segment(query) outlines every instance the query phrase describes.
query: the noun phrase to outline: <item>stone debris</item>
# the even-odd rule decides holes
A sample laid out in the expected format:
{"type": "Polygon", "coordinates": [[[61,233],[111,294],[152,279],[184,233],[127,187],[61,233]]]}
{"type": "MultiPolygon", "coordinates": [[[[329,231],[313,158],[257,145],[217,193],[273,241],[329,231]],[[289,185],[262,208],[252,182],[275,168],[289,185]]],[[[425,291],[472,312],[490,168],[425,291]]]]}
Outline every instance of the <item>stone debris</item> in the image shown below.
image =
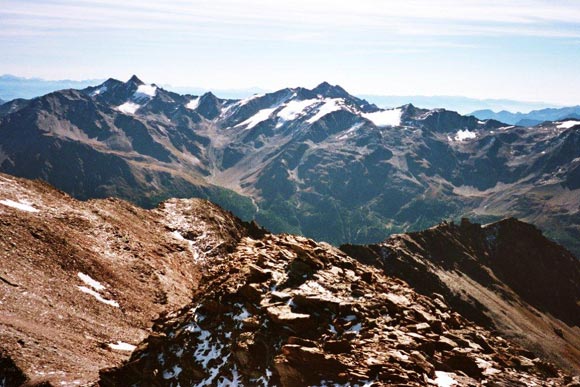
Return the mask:
{"type": "Polygon", "coordinates": [[[523,356],[524,350],[468,321],[448,307],[441,296],[427,297],[414,292],[402,281],[359,263],[336,249],[305,238],[288,235],[267,235],[260,239],[244,238],[233,252],[214,258],[211,265],[207,266],[196,295],[190,305],[161,319],[154,328],[155,334],[143,342],[123,366],[102,371],[99,383],[103,386],[124,384],[141,386],[154,385],[194,386],[215,385],[234,378],[239,385],[320,386],[435,386],[448,385],[473,386],[574,385],[579,379],[566,376],[553,365],[532,356],[523,356]],[[178,366],[180,373],[172,372],[178,366]]]}

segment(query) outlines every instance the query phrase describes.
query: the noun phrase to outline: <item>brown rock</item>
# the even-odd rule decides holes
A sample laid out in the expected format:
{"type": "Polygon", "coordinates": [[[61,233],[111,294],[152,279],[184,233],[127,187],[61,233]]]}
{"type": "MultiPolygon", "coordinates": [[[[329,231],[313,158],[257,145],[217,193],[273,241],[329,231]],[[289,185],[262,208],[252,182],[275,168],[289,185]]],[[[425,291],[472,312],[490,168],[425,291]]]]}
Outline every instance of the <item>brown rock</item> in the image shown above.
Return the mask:
{"type": "Polygon", "coordinates": [[[482,377],[482,370],[478,366],[476,360],[469,356],[465,354],[461,353],[454,353],[444,359],[443,363],[448,367],[453,370],[459,370],[463,372],[469,376],[477,379],[482,377]]]}
{"type": "Polygon", "coordinates": [[[349,340],[329,340],[324,343],[324,350],[327,352],[335,354],[343,353],[347,353],[351,351],[352,350],[352,346],[349,340]]]}

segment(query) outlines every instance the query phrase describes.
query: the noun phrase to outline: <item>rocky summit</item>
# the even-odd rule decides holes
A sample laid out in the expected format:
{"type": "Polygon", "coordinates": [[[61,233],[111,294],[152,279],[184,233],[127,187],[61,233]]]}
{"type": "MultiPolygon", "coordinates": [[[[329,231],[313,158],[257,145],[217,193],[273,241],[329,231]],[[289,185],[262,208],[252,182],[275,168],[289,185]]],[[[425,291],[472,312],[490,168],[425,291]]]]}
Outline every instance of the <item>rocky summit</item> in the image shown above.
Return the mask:
{"type": "Polygon", "coordinates": [[[104,386],[127,385],[176,385],[201,386],[207,385],[352,386],[379,386],[508,385],[563,385],[573,380],[563,377],[555,366],[538,358],[533,354],[469,322],[449,307],[442,295],[427,297],[415,292],[403,281],[387,276],[381,271],[364,265],[326,244],[321,244],[302,237],[269,234],[260,239],[244,238],[230,255],[215,260],[206,270],[191,304],[157,321],[152,334],[142,343],[122,367],[102,371],[99,383],[104,386]]]}
{"type": "MultiPolygon", "coordinates": [[[[328,244],[289,234],[272,234],[253,223],[246,223],[209,202],[196,199],[171,199],[148,211],[117,199],[78,201],[44,183],[0,175],[0,288],[0,379],[4,386],[49,386],[72,385],[127,386],[277,386],[516,386],[533,385],[578,386],[580,379],[575,373],[553,363],[540,348],[523,347],[508,336],[472,321],[449,292],[420,295],[405,282],[369,261],[354,258],[328,244]]],[[[560,272],[561,281],[576,281],[573,272],[560,272]]],[[[465,297],[475,298],[479,289],[464,287],[465,297]]],[[[460,233],[456,236],[467,246],[471,241],[460,233]]],[[[564,339],[574,331],[561,330],[564,339]]],[[[570,301],[562,294],[562,306],[570,301]]],[[[536,266],[536,259],[531,259],[528,266],[536,266]]]]}
{"type": "Polygon", "coordinates": [[[580,120],[560,119],[530,127],[509,125],[492,119],[482,120],[443,109],[422,109],[411,104],[385,110],[348,93],[342,87],[324,82],[314,88],[292,87],[239,100],[221,99],[211,93],[197,96],[171,92],[134,76],[126,82],[110,79],[100,85],[79,90],[63,90],[30,100],[13,100],[0,106],[0,171],[23,177],[42,179],[79,199],[119,197],[149,208],[170,197],[196,197],[209,199],[247,220],[254,219],[273,231],[299,234],[338,245],[346,243],[376,243],[389,234],[428,228],[444,219],[459,219],[462,215],[488,223],[511,215],[534,224],[579,256],[580,252],[580,120]]]}

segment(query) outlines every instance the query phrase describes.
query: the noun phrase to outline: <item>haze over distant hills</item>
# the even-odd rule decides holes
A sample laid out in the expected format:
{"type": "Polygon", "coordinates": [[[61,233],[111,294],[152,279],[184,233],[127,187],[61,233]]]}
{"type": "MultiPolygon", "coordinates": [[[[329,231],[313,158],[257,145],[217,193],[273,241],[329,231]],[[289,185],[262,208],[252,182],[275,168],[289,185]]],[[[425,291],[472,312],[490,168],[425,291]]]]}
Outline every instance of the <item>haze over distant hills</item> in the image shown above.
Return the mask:
{"type": "Polygon", "coordinates": [[[18,98],[23,98],[27,99],[37,97],[58,90],[73,88],[82,88],[102,82],[103,81],[98,79],[75,81],[77,80],[47,80],[39,78],[26,78],[6,74],[0,76],[0,100],[6,101],[18,98]]]}
{"type": "Polygon", "coordinates": [[[416,106],[430,109],[443,108],[465,114],[478,110],[488,109],[493,110],[522,111],[526,112],[535,109],[541,109],[551,107],[556,107],[556,105],[548,102],[540,102],[522,101],[506,99],[482,99],[459,96],[452,96],[436,95],[432,96],[414,95],[373,95],[361,94],[360,97],[368,100],[382,107],[395,107],[410,103],[416,106]]]}
{"type": "Polygon", "coordinates": [[[570,106],[572,107],[551,108],[536,110],[526,113],[514,113],[503,110],[497,113],[490,110],[480,110],[472,112],[471,114],[481,119],[493,119],[513,125],[528,126],[533,126],[546,121],[554,121],[566,119],[576,119],[580,118],[580,106],[570,106]]]}

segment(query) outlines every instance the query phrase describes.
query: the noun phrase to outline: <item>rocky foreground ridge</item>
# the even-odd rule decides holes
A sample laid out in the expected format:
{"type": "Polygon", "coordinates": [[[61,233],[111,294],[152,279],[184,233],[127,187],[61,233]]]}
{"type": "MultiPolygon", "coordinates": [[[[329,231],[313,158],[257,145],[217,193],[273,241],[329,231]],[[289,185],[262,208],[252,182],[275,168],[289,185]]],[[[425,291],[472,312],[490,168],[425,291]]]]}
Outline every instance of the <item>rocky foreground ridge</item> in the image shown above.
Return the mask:
{"type": "Polygon", "coordinates": [[[120,200],[100,200],[79,202],[45,184],[0,175],[0,249],[1,253],[0,378],[5,386],[31,385],[172,386],[235,385],[324,386],[329,385],[473,386],[578,385],[579,377],[572,377],[534,352],[466,319],[452,307],[453,298],[445,294],[420,295],[400,279],[385,274],[384,269],[364,264],[330,245],[302,237],[270,234],[253,224],[244,223],[218,207],[201,200],[169,200],[153,210],[143,210],[120,200]]]}
{"type": "Polygon", "coordinates": [[[340,248],[360,261],[380,268],[385,274],[403,279],[416,291],[425,295],[442,294],[452,308],[471,320],[517,342],[528,349],[536,351],[560,365],[576,373],[580,373],[580,263],[570,252],[544,237],[540,231],[532,225],[511,218],[483,226],[472,223],[465,219],[459,224],[446,222],[424,231],[393,236],[379,244],[364,246],[345,245],[340,248]]]}

